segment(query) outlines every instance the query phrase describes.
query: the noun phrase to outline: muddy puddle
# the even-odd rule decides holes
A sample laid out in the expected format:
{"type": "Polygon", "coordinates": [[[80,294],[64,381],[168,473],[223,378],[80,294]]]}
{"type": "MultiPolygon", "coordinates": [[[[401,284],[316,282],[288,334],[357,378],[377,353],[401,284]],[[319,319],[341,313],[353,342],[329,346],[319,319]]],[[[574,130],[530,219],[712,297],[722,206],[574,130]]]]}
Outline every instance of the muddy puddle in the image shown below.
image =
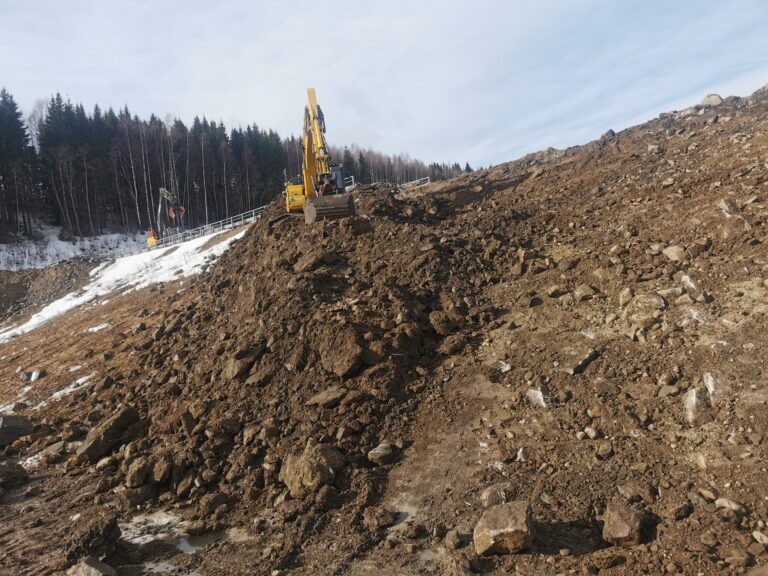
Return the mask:
{"type": "Polygon", "coordinates": [[[171,512],[159,511],[151,513],[136,515],[129,521],[120,525],[124,540],[137,546],[149,556],[162,556],[162,559],[150,560],[137,565],[121,566],[118,573],[122,576],[133,576],[157,574],[172,574],[176,576],[202,576],[197,572],[184,569],[175,564],[173,557],[179,554],[189,555],[204,551],[209,545],[219,542],[244,542],[254,538],[245,528],[231,528],[220,531],[197,535],[187,534],[188,522],[171,512]]]}

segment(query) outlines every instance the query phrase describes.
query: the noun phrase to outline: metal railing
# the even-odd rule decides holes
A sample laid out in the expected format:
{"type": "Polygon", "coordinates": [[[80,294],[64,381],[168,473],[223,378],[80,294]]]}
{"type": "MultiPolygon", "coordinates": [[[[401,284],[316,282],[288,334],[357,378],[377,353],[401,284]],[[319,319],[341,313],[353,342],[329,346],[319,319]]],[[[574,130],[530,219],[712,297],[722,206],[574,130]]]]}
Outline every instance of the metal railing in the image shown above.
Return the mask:
{"type": "Polygon", "coordinates": [[[103,258],[118,258],[158,249],[165,248],[190,240],[218,232],[223,231],[250,223],[260,218],[266,210],[267,205],[230,217],[226,219],[166,236],[156,242],[154,246],[150,248],[146,246],[112,250],[92,255],[93,256],[103,258]]]}
{"type": "Polygon", "coordinates": [[[189,230],[182,231],[171,235],[167,235],[157,241],[153,249],[163,248],[183,242],[218,232],[241,226],[254,221],[261,217],[268,206],[262,206],[252,210],[236,215],[223,220],[212,223],[189,230]]]}

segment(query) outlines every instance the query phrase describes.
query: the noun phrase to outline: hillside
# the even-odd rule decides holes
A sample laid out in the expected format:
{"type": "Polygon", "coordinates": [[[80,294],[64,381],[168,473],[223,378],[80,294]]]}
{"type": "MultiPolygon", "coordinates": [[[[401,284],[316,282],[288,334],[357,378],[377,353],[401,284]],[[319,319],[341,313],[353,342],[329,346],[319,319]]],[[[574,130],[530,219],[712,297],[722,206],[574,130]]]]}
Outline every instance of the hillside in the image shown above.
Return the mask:
{"type": "Polygon", "coordinates": [[[768,533],[765,348],[768,343],[767,191],[768,89],[747,98],[718,99],[564,151],[549,150],[462,177],[405,191],[375,186],[355,191],[356,217],[309,226],[296,219],[269,224],[284,208],[278,203],[199,276],[110,295],[107,303],[82,306],[0,344],[0,403],[32,424],[19,439],[0,421],[0,574],[58,574],[88,555],[100,558],[123,574],[167,573],[186,574],[766,574],[768,533]]]}

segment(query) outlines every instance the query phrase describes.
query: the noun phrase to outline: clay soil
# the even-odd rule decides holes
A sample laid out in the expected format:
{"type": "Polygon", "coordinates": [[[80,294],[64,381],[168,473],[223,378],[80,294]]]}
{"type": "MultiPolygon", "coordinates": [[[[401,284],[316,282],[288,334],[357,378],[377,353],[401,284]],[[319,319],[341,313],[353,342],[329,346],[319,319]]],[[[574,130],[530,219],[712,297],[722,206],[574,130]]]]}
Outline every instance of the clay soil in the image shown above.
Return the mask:
{"type": "Polygon", "coordinates": [[[768,94],[761,92],[714,107],[694,107],[565,151],[549,150],[453,180],[401,191],[382,185],[355,191],[356,216],[308,226],[296,218],[269,224],[284,209],[277,203],[207,271],[196,277],[98,301],[0,346],[0,404],[18,402],[14,411],[31,419],[36,431],[0,451],[0,460],[26,463],[31,477],[23,486],[6,491],[0,510],[0,574],[60,574],[87,555],[98,556],[122,574],[141,574],[159,565],[176,574],[704,574],[763,574],[768,516],[766,347],[767,343],[768,94]],[[533,548],[520,554],[478,556],[471,535],[491,494],[497,501],[527,501],[532,508],[533,548]],[[173,540],[131,541],[124,530],[134,516],[159,510],[181,518],[186,535],[203,535],[201,545],[185,552],[173,540]],[[603,534],[605,507],[614,500],[630,507],[644,520],[635,542],[620,546],[603,534]],[[83,451],[114,414],[133,414],[114,444],[104,451],[83,451]],[[21,374],[42,368],[47,372],[20,400],[21,374]],[[89,373],[92,378],[59,398],[51,395],[89,373]],[[94,334],[86,330],[101,322],[110,326],[94,334]]]}

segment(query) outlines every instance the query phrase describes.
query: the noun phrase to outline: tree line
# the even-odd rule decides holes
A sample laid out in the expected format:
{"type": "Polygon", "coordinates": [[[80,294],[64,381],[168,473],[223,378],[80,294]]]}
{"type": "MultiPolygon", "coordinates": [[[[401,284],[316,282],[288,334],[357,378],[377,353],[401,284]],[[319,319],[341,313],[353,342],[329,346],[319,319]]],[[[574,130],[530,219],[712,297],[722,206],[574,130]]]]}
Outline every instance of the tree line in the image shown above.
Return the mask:
{"type": "MultiPolygon", "coordinates": [[[[185,229],[213,222],[261,206],[282,192],[285,172],[290,176],[301,172],[301,139],[294,136],[281,138],[277,132],[260,128],[256,124],[227,130],[223,123],[196,117],[189,127],[178,119],[161,120],[153,114],[147,120],[131,114],[127,106],[117,111],[96,106],[90,111],[57,95],[24,118],[12,96],[4,88],[0,92],[0,229],[31,232],[33,218],[49,215],[71,235],[88,236],[117,231],[132,232],[158,226],[159,189],[164,188],[185,207],[184,224],[185,229]]],[[[449,178],[471,168],[442,164],[425,164],[406,155],[391,156],[353,146],[331,149],[332,156],[359,183],[386,181],[398,184],[428,176],[434,179],[449,178]]]]}

